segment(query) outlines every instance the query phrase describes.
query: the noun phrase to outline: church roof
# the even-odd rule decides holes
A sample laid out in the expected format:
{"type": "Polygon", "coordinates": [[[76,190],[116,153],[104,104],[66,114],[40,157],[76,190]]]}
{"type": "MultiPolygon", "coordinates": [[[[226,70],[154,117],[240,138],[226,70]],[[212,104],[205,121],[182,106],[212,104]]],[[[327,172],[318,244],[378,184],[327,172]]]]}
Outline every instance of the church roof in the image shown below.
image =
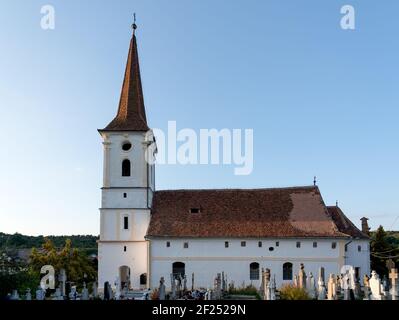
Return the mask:
{"type": "Polygon", "coordinates": [[[332,218],[340,231],[349,235],[356,238],[370,238],[366,234],[359,230],[346,216],[341,209],[337,206],[328,206],[327,208],[332,218]]]}
{"type": "Polygon", "coordinates": [[[325,237],[348,238],[359,234],[352,229],[359,230],[352,224],[342,222],[340,216],[342,211],[334,211],[333,216],[325,205],[319,190],[317,186],[280,188],[266,189],[225,189],[203,190],[175,190],[155,191],[151,220],[147,233],[147,237],[194,237],[201,238],[254,237],[258,238],[265,237],[325,237]]]}
{"type": "Polygon", "coordinates": [[[147,123],[144,103],[142,86],[140,72],[136,37],[134,33],[133,34],[130,44],[125,73],[120,98],[118,111],[116,117],[103,129],[98,131],[148,131],[149,129],[147,123]]]}

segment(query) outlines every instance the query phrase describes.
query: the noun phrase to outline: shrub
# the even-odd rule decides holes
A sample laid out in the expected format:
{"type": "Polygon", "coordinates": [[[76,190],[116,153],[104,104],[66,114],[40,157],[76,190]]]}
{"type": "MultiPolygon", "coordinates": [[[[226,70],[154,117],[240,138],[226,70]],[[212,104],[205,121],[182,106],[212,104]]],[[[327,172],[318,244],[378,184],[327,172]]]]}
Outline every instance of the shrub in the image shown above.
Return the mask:
{"type": "Polygon", "coordinates": [[[280,295],[280,299],[283,300],[310,300],[310,298],[306,290],[302,288],[297,287],[290,284],[281,287],[280,291],[279,289],[280,295]]]}

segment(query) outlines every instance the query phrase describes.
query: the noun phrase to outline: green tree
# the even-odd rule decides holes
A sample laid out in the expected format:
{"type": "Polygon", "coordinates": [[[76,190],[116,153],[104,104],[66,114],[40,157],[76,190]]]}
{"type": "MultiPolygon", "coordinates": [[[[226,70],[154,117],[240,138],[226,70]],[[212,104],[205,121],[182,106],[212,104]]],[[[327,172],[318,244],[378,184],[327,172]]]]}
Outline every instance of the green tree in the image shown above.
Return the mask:
{"type": "Polygon", "coordinates": [[[390,242],[387,233],[381,225],[372,236],[371,241],[371,269],[376,271],[381,277],[384,275],[388,275],[387,261],[390,259],[397,263],[398,259],[399,248],[390,242]]]}
{"type": "Polygon", "coordinates": [[[40,273],[40,270],[43,265],[52,265],[57,273],[62,269],[65,269],[67,275],[68,281],[71,281],[80,286],[82,285],[83,281],[93,281],[96,276],[96,271],[95,266],[86,255],[82,254],[78,249],[72,247],[72,243],[70,239],[66,239],[64,247],[60,250],[57,250],[52,241],[47,238],[40,250],[33,248],[30,258],[30,266],[36,273],[40,273]]]}

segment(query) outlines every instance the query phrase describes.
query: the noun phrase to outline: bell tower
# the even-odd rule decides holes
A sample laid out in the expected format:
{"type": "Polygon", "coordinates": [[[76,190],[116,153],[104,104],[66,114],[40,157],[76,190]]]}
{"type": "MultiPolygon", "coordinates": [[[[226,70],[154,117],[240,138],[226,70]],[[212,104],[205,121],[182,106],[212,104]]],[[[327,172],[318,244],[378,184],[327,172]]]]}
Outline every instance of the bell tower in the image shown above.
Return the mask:
{"type": "Polygon", "coordinates": [[[150,220],[152,200],[155,189],[155,168],[153,162],[153,152],[156,148],[152,133],[147,124],[141,81],[136,37],[135,33],[136,25],[133,23],[133,34],[131,39],[119,104],[118,112],[113,120],[103,129],[98,130],[103,140],[104,152],[102,198],[100,212],[100,238],[98,242],[98,280],[99,288],[103,288],[106,281],[113,285],[118,279],[120,287],[137,288],[148,287],[149,274],[148,265],[148,255],[149,247],[145,237],[150,220]]]}

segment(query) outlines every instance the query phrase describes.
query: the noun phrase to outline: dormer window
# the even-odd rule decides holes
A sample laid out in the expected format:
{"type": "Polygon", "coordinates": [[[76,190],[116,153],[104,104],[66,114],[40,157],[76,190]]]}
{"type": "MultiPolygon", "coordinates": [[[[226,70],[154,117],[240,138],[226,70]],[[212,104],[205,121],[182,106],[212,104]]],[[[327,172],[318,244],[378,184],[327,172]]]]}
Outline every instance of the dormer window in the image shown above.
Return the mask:
{"type": "Polygon", "coordinates": [[[200,213],[200,208],[190,208],[190,213],[191,213],[195,214],[200,213]]]}

